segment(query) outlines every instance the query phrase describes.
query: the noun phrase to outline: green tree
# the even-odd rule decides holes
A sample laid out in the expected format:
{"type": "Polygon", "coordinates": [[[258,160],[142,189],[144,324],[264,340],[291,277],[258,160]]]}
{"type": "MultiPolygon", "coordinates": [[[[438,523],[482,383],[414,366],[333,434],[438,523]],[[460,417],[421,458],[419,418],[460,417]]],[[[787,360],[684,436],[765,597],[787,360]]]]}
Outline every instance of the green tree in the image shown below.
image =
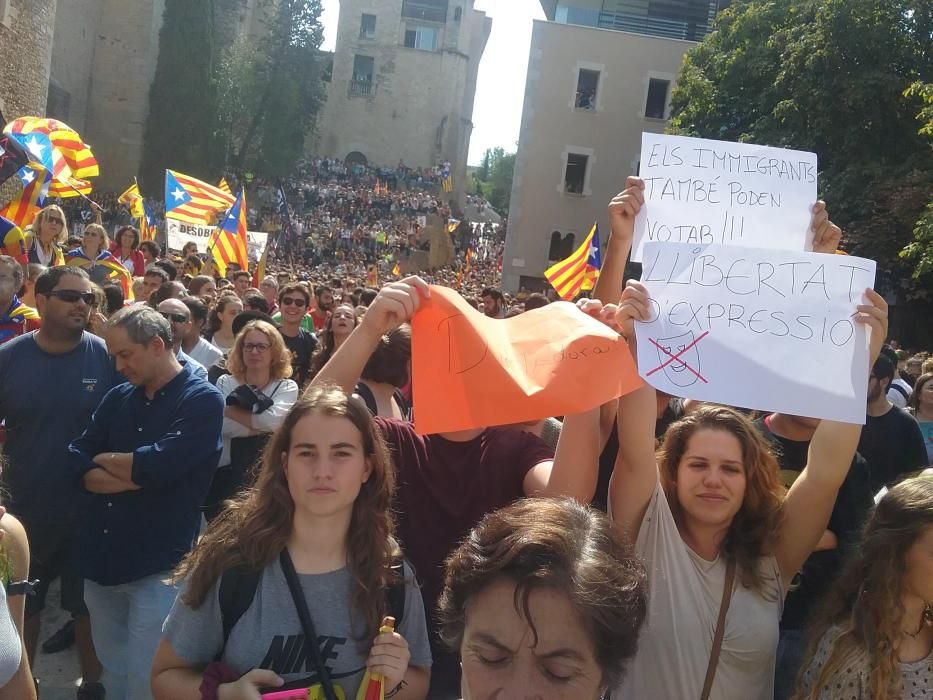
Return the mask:
{"type": "MultiPolygon", "coordinates": [[[[916,265],[913,275],[915,279],[922,280],[933,278],[933,197],[931,197],[923,214],[916,224],[913,233],[913,241],[906,246],[901,253],[902,258],[916,265]]],[[[906,96],[920,97],[923,106],[917,116],[921,124],[919,133],[930,140],[929,147],[933,149],[933,83],[923,83],[918,81],[912,84],[906,92],[906,96]]]]}
{"type": "Polygon", "coordinates": [[[480,167],[475,174],[478,185],[479,192],[498,213],[507,214],[509,207],[515,163],[515,153],[506,153],[504,149],[500,147],[486,150],[480,167]]]}
{"type": "Polygon", "coordinates": [[[320,0],[262,0],[260,7],[264,38],[243,37],[222,52],[218,74],[220,135],[224,145],[228,167],[239,172],[247,170],[267,176],[281,176],[292,172],[324,99],[323,74],[326,60],[319,48],[323,40],[320,0]]]}
{"type": "Polygon", "coordinates": [[[141,187],[148,194],[161,191],[164,178],[164,169],[169,168],[207,179],[216,178],[219,162],[216,134],[217,103],[212,61],[213,43],[213,0],[166,0],[159,40],[159,57],[149,95],[149,112],[145,123],[142,160],[139,174],[141,187]]]}
{"type": "Polygon", "coordinates": [[[833,219],[843,227],[848,251],[877,260],[881,286],[909,297],[929,294],[930,279],[910,280],[911,264],[899,254],[914,238],[915,228],[933,193],[933,153],[918,131],[915,119],[922,106],[919,95],[904,91],[913,83],[933,76],[933,4],[928,0],[743,0],[720,12],[715,31],[688,53],[672,101],[671,132],[814,151],[819,156],[821,196],[827,200],[833,219]]]}

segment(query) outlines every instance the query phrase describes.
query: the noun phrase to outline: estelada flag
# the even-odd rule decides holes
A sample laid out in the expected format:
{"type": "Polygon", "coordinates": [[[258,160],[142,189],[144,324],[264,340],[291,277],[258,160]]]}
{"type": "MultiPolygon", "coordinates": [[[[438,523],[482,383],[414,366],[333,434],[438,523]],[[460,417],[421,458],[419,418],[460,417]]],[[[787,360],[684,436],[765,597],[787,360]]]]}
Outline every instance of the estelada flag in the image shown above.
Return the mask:
{"type": "Polygon", "coordinates": [[[594,223],[592,228],[580,247],[567,258],[553,265],[545,271],[544,275],[563,299],[571,302],[582,289],[592,289],[599,270],[600,260],[598,237],[598,225],[594,223]],[[591,251],[595,240],[596,252],[591,251]],[[589,283],[590,287],[584,286],[589,283]]]}
{"type": "Polygon", "coordinates": [[[66,265],[85,268],[100,266],[108,270],[108,278],[116,278],[122,288],[125,300],[129,301],[133,300],[132,285],[132,276],[127,268],[123,266],[109,250],[101,251],[93,261],[80,247],[65,253],[64,257],[66,265]]]}
{"type": "Polygon", "coordinates": [[[0,211],[0,215],[20,227],[24,227],[32,222],[39,208],[41,207],[47,193],[50,180],[50,172],[33,163],[19,171],[19,176],[24,186],[22,192],[12,200],[0,211]]]}
{"type": "Polygon", "coordinates": [[[222,276],[226,275],[227,266],[231,263],[237,263],[241,270],[248,270],[247,245],[247,230],[245,196],[245,190],[241,189],[240,193],[221,223],[212,233],[208,243],[208,249],[214,260],[215,266],[222,276]]]}
{"type": "Polygon", "coordinates": [[[166,170],[165,189],[165,212],[167,217],[191,223],[200,224],[209,223],[217,213],[227,210],[234,205],[234,197],[219,188],[187,175],[171,170],[166,170]]]}
{"type": "Polygon", "coordinates": [[[3,254],[14,258],[21,264],[27,264],[28,258],[24,234],[21,228],[11,221],[1,216],[0,217],[0,250],[3,254]]]}
{"type": "Polygon", "coordinates": [[[14,138],[7,134],[0,134],[0,184],[9,179],[23,167],[29,163],[31,159],[29,154],[23,146],[14,138]]]}
{"type": "Polygon", "coordinates": [[[131,214],[134,218],[141,219],[145,216],[143,205],[143,198],[138,187],[138,183],[134,182],[118,197],[118,202],[129,207],[131,214]]]}

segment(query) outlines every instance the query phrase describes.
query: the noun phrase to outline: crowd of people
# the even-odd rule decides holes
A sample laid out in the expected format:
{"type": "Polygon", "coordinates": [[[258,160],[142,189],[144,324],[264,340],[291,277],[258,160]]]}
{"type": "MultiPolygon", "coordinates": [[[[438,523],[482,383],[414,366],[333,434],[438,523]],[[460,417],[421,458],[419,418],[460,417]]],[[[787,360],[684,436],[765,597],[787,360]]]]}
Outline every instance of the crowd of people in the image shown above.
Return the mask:
{"type": "MultiPolygon", "coordinates": [[[[421,276],[389,273],[407,247],[420,246],[418,216],[447,212],[440,198],[415,189],[423,173],[369,169],[323,159],[308,162],[287,186],[298,244],[270,262],[262,279],[232,265],[223,278],[193,248],[168,254],[126,222],[96,213],[69,245],[69,213],[53,204],[38,213],[21,255],[0,257],[0,417],[5,423],[2,518],[5,605],[0,605],[0,699],[42,697],[32,674],[49,583],[61,578],[61,606],[69,612],[83,680],[77,698],[253,700],[282,691],[309,692],[278,697],[354,698],[380,676],[386,698],[625,698],[807,700],[933,698],[933,479],[921,471],[933,462],[933,359],[887,338],[887,304],[871,289],[851,313],[871,334],[864,426],[778,413],[757,413],[660,394],[650,385],[581,413],[434,435],[415,432],[410,321],[436,284],[455,287],[485,316],[502,320],[552,303],[545,293],[506,295],[496,286],[498,231],[468,230],[458,241],[460,261],[421,276]]],[[[646,287],[623,277],[645,184],[633,176],[609,207],[611,231],[596,289],[577,306],[635,345],[634,324],[648,318],[646,287]]],[[[812,219],[815,252],[834,253],[842,234],[819,204],[812,219]]],[[[256,216],[275,216],[259,195],[256,216]]]]}

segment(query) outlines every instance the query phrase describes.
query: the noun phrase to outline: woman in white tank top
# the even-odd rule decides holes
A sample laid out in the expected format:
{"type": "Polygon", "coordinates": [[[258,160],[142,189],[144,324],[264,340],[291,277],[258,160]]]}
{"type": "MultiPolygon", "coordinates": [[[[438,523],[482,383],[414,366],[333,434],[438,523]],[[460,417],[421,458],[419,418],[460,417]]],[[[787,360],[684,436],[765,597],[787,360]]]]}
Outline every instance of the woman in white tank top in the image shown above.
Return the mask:
{"type": "MultiPolygon", "coordinates": [[[[826,529],[839,487],[845,478],[859,440],[861,426],[823,421],[811,441],[808,466],[785,495],[774,456],[751,422],[733,409],[704,405],[668,429],[662,450],[655,456],[654,430],[656,409],[655,390],[647,385],[619,400],[619,453],[610,488],[610,516],[632,534],[638,554],[645,559],[649,578],[649,610],[636,657],[622,686],[613,693],[613,698],[663,698],[667,700],[696,700],[702,696],[729,567],[735,570],[720,652],[708,697],[712,700],[772,700],[779,617],[787,587],[826,529]]],[[[625,336],[634,342],[634,320],[648,320],[649,302],[646,288],[638,282],[628,282],[616,317],[625,336]]],[[[887,330],[887,306],[880,296],[868,289],[869,304],[858,306],[854,319],[871,328],[871,359],[877,358],[887,330]]]]}

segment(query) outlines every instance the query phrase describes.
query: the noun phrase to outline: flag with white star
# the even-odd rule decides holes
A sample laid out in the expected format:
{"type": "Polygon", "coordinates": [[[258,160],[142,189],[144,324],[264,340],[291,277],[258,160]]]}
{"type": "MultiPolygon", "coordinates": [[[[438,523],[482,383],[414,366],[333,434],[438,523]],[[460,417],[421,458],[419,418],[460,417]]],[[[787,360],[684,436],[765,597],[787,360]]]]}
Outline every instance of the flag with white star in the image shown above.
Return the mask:
{"type": "Polygon", "coordinates": [[[234,205],[234,197],[219,188],[187,175],[171,170],[166,170],[165,187],[165,203],[166,217],[194,224],[210,223],[217,213],[228,209],[234,205]]]}

